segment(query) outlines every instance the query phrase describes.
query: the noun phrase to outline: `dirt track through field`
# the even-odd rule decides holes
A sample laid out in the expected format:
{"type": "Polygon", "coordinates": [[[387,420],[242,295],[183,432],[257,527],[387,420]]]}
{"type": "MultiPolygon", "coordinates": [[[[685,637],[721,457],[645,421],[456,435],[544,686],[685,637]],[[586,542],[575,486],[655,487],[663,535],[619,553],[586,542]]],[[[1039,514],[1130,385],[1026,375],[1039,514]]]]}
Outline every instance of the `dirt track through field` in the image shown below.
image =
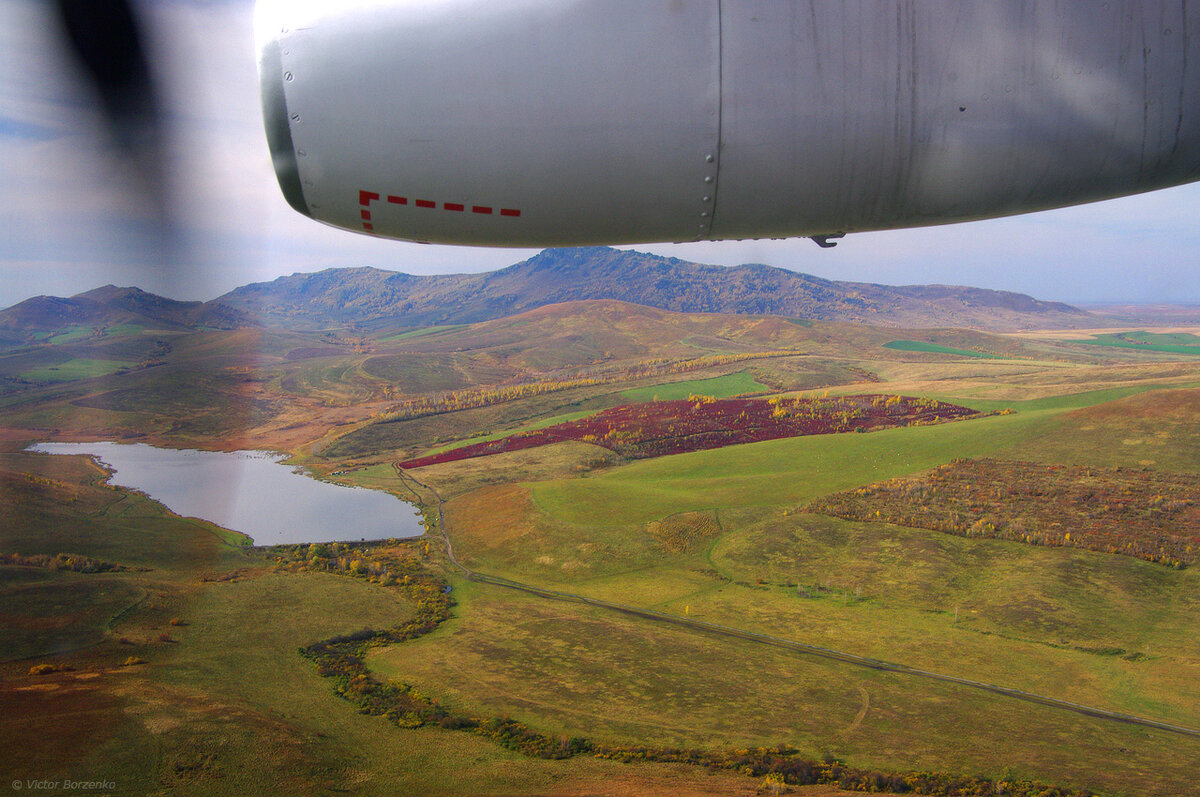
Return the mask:
{"type": "Polygon", "coordinates": [[[1200,738],[1200,730],[1032,693],[1022,690],[925,670],[787,639],[694,619],[544,588],[474,571],[461,563],[455,557],[445,521],[443,501],[435,489],[422,483],[394,463],[397,474],[416,493],[416,486],[426,490],[436,499],[438,510],[438,531],[443,539],[448,559],[471,580],[518,591],[552,600],[579,603],[658,623],[667,624],[711,635],[739,639],[850,665],[960,685],[1003,696],[1100,719],[1145,727],[1200,738]]]}

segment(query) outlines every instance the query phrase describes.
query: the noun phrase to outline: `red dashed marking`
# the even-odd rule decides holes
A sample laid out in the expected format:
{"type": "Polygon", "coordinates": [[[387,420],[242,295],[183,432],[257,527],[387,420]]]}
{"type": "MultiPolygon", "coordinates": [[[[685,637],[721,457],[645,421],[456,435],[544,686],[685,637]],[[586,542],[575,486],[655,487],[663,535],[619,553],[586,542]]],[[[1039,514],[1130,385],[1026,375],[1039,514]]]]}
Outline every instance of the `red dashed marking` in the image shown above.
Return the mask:
{"type": "Polygon", "coordinates": [[[369,209],[371,202],[380,199],[380,194],[363,190],[359,190],[359,203],[365,208],[359,212],[362,220],[362,226],[365,231],[373,231],[373,224],[370,222],[371,216],[369,209]]]}
{"type": "MultiPolygon", "coordinates": [[[[373,231],[372,214],[370,207],[371,203],[381,199],[381,194],[364,190],[359,190],[359,203],[362,207],[360,214],[363,229],[367,231],[373,231]]],[[[444,202],[440,204],[443,210],[455,212],[464,212],[467,208],[466,204],[453,202],[444,202]]],[[[491,215],[496,211],[492,206],[470,205],[471,213],[486,215],[491,215]]],[[[437,209],[438,203],[432,200],[418,199],[412,201],[417,208],[432,209],[437,209]]],[[[386,203],[400,205],[409,205],[408,197],[388,194],[386,198],[386,203]]],[[[521,210],[512,208],[501,208],[497,211],[501,217],[521,217],[521,210]]]]}

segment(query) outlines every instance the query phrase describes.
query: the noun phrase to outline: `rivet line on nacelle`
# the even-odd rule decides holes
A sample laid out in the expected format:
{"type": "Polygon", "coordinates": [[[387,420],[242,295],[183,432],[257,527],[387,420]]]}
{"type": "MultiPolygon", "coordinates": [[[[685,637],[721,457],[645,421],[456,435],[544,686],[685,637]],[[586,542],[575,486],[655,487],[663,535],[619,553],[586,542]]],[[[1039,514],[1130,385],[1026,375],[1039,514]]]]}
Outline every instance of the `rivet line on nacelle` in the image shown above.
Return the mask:
{"type": "MultiPolygon", "coordinates": [[[[698,226],[698,233],[695,240],[701,240],[708,236],[711,229],[711,215],[709,210],[706,208],[700,211],[700,220],[698,226]]],[[[707,204],[712,202],[712,193],[715,186],[715,173],[704,174],[705,193],[701,197],[702,203],[707,204]]],[[[704,159],[706,164],[711,164],[709,171],[716,171],[716,156],[712,153],[707,153],[704,159]]]]}

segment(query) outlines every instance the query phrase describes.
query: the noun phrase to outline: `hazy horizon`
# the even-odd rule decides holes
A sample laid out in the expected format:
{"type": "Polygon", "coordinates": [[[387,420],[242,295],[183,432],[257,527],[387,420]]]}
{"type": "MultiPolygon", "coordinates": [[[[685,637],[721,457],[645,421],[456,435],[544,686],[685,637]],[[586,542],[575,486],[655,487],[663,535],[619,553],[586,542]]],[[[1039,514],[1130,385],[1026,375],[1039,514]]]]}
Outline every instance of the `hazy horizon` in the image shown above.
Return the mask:
{"type": "MultiPolygon", "coordinates": [[[[392,273],[402,273],[417,276],[437,276],[433,274],[415,274],[395,268],[361,265],[354,265],[318,267],[238,284],[211,296],[197,298],[176,296],[169,293],[161,293],[133,283],[125,284],[110,281],[82,288],[69,294],[35,294],[1,306],[0,310],[7,309],[29,299],[42,297],[59,298],[70,298],[111,286],[119,288],[136,288],[161,297],[178,301],[194,301],[205,302],[214,301],[234,290],[254,284],[264,284],[283,278],[346,268],[369,268],[392,273]]],[[[1166,305],[1173,306],[1200,306],[1200,300],[1167,299],[1132,301],[1122,299],[1090,300],[1051,299],[1022,291],[1013,291],[1003,288],[986,288],[986,289],[1024,294],[1042,302],[1059,302],[1081,307],[1096,307],[1129,305],[1146,306],[1166,305]]],[[[944,286],[974,288],[985,287],[963,283],[920,283],[908,282],[884,283],[865,280],[841,280],[836,277],[824,276],[820,278],[842,282],[878,284],[893,287],[920,286],[944,286]]],[[[498,268],[475,271],[439,272],[446,275],[481,273],[500,270],[509,266],[502,266],[498,268]]],[[[649,253],[649,247],[624,246],[612,248],[649,253]]],[[[715,265],[732,268],[744,265],[768,265],[772,264],[749,263],[732,265],[698,263],[702,265],[715,265]]],[[[786,270],[811,276],[820,276],[781,267],[786,270]]],[[[508,265],[517,265],[530,258],[523,258],[508,265]]],[[[667,257],[678,257],[678,255],[663,255],[667,257]]]]}

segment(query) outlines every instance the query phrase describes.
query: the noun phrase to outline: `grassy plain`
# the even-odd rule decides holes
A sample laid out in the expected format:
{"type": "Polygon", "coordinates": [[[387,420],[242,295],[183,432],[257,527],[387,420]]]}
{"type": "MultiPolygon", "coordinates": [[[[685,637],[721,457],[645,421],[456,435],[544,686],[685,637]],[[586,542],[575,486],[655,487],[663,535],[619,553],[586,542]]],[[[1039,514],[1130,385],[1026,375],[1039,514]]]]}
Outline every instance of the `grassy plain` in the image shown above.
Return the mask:
{"type": "Polygon", "coordinates": [[[621,391],[621,397],[629,403],[660,400],[664,401],[686,399],[692,395],[701,395],[716,398],[725,398],[756,393],[768,392],[769,387],[756,381],[749,372],[736,372],[724,376],[698,380],[689,380],[621,391]]]}
{"type": "Polygon", "coordinates": [[[988,359],[999,359],[1000,355],[993,354],[988,352],[962,349],[947,346],[939,344],[920,341],[902,340],[895,340],[882,344],[884,348],[901,351],[906,351],[945,354],[975,358],[988,359]]]}
{"type": "Polygon", "coordinates": [[[66,382],[111,374],[122,368],[127,368],[135,363],[125,361],[79,358],[74,358],[58,365],[50,365],[26,371],[20,374],[21,378],[36,382],[66,382]]]}
{"type": "Polygon", "coordinates": [[[1097,335],[1091,340],[1082,341],[1086,344],[1132,349],[1143,351],[1177,354],[1200,355],[1200,337],[1190,333],[1153,333],[1140,331],[1138,332],[1112,333],[1097,335]]]}
{"type": "Polygon", "coordinates": [[[530,485],[536,504],[551,517],[569,523],[588,523],[599,526],[642,523],[677,512],[728,507],[798,505],[833,491],[930,468],[956,457],[980,456],[1016,442],[1044,427],[1055,414],[1052,409],[925,427],[883,430],[865,434],[800,437],[641,461],[580,480],[554,480],[530,485]]]}
{"type": "MultiPolygon", "coordinates": [[[[1174,570],[1128,557],[843,520],[802,511],[815,498],[971,457],[1200,473],[1200,361],[1167,352],[1097,346],[1051,337],[908,331],[903,336],[966,352],[986,349],[1015,359],[963,359],[883,348],[897,330],[713,316],[679,316],[607,303],[586,313],[550,307],[518,318],[372,339],[359,333],[203,332],[148,344],[138,332],[119,339],[138,353],[130,371],[45,385],[6,384],[0,403],[5,439],[114,437],[219,448],[264,447],[290,451],[321,475],[421,499],[432,518],[441,504],[457,558],[478,572],[1199,728],[1200,586],[1196,568],[1174,570]],[[401,476],[391,463],[439,447],[551,424],[640,398],[761,390],[907,393],[1010,414],[934,426],[788,439],[630,462],[599,446],[571,443],[422,468],[401,476]],[[807,354],[729,363],[698,372],[650,374],[407,420],[380,424],[380,415],[404,396],[622,371],[633,363],[783,350],[807,354]]],[[[91,461],[20,453],[14,443],[0,454],[0,553],[88,555],[130,569],[90,574],[7,566],[0,568],[0,749],[30,749],[27,758],[0,762],[0,778],[113,778],[121,792],[435,794],[753,794],[755,779],[678,765],[626,765],[582,756],[558,762],[526,758],[476,736],[442,728],[403,729],[354,711],[295,650],[323,637],[397,624],[413,612],[401,594],[357,578],[272,571],[270,557],[209,524],[174,517],[147,498],[105,486],[91,461]],[[38,677],[28,673],[35,662],[73,668],[38,677]]],[[[1194,794],[1200,739],[1022,701],[962,686],[878,671],[466,580],[430,538],[432,561],[452,581],[456,617],[420,639],[371,651],[369,667],[463,711],[517,719],[544,733],[613,742],[727,749],[782,744],[868,768],[1028,778],[1108,795],[1194,794]]],[[[95,353],[82,339],[0,356],[6,375],[95,353]]],[[[815,797],[840,793],[823,786],[797,792],[815,797]]]]}
{"type": "Polygon", "coordinates": [[[378,338],[382,342],[390,342],[407,340],[428,335],[445,333],[463,329],[468,325],[437,325],[428,327],[415,329],[378,338]]]}
{"type": "Polygon", "coordinates": [[[456,585],[463,620],[414,642],[381,650],[368,661],[378,672],[444,695],[451,704],[488,715],[503,713],[553,733],[578,734],[613,742],[722,749],[777,744],[783,738],[817,760],[829,754],[849,763],[892,770],[927,769],[1046,780],[1133,794],[1171,794],[1193,776],[1188,758],[1200,752],[1200,743],[1163,733],[1092,720],[1033,705],[1004,701],[963,687],[926,683],[898,675],[854,669],[784,652],[738,645],[665,626],[657,627],[573,604],[547,603],[485,585],[456,585]],[[1101,776],[1093,768],[1096,760],[1107,761],[1101,776]]]}
{"type": "Polygon", "coordinates": [[[74,342],[92,335],[94,331],[90,326],[76,325],[65,329],[49,337],[48,342],[57,345],[74,342]]]}

